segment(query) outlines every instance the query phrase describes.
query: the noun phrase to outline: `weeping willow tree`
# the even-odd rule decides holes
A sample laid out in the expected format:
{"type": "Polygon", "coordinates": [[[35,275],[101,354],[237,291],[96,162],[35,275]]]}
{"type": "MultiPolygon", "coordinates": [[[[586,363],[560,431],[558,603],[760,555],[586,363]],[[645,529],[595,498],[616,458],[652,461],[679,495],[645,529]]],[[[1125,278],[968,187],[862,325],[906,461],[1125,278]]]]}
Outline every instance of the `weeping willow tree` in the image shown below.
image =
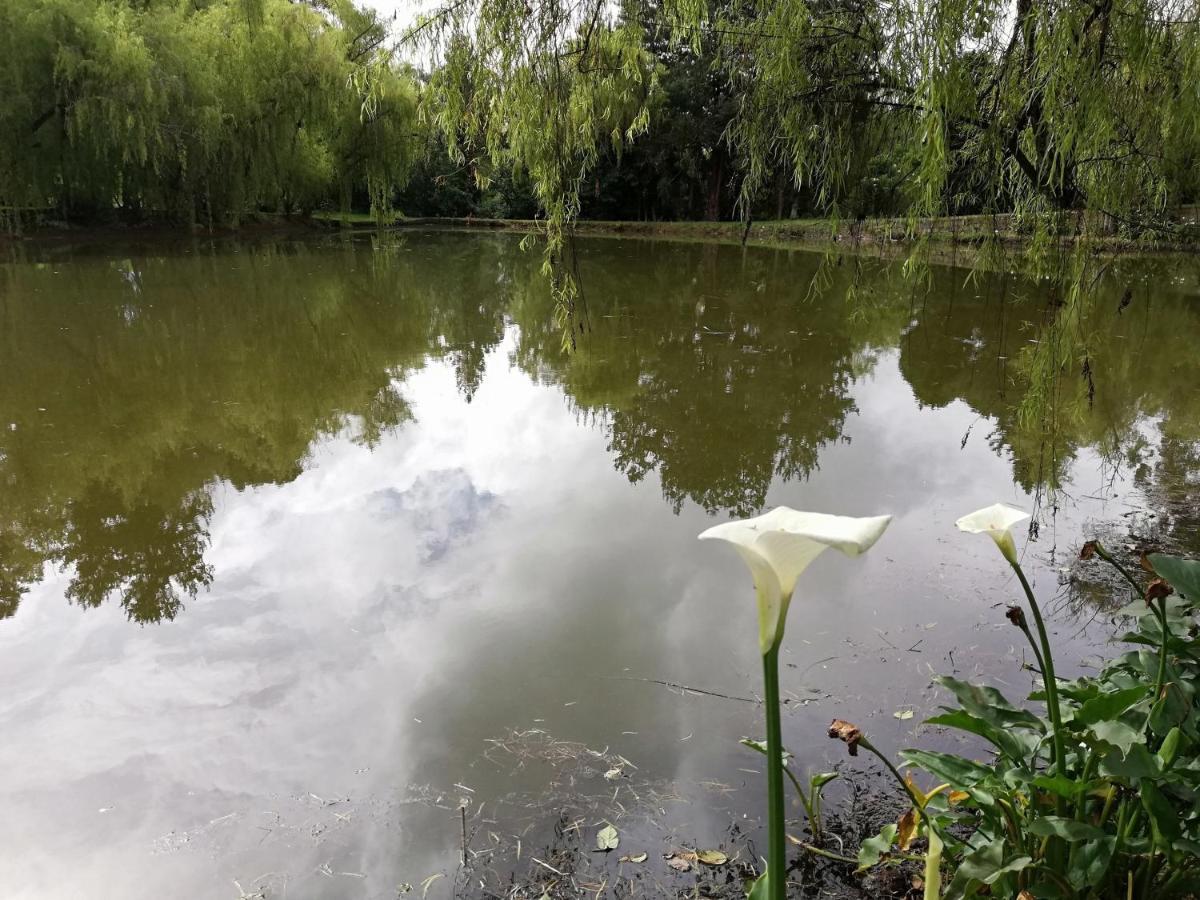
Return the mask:
{"type": "Polygon", "coordinates": [[[501,160],[532,175],[545,213],[548,269],[554,274],[558,313],[574,340],[579,290],[562,255],[587,175],[606,141],[619,151],[645,130],[664,60],[647,54],[648,37],[673,42],[678,60],[710,53],[737,106],[724,135],[735,167],[732,179],[746,223],[755,196],[782,171],[813,195],[835,223],[880,157],[903,175],[902,206],[912,249],[905,271],[928,285],[929,217],[981,213],[984,259],[1002,253],[1001,233],[1021,232],[1029,248],[1023,262],[1045,294],[1045,319],[1019,363],[1028,383],[1019,411],[1027,426],[1039,421],[1051,446],[1069,408],[1061,402],[1063,376],[1081,377],[1094,392],[1087,310],[1105,263],[1092,251],[1116,234],[1125,242],[1190,242],[1197,231],[1179,211],[1200,193],[1200,20],[1194,0],[620,0],[453,0],[415,26],[408,38],[441,52],[445,65],[429,86],[426,109],[481,180],[501,160]]]}
{"type": "Polygon", "coordinates": [[[402,184],[415,152],[417,85],[407,69],[395,64],[385,46],[386,24],[347,0],[26,0],[0,3],[0,201],[7,210],[57,208],[67,217],[102,217],[115,209],[163,211],[188,222],[227,223],[258,210],[299,211],[363,190],[378,209],[386,209],[396,186],[402,184]]]}
{"type": "Polygon", "coordinates": [[[604,140],[625,144],[642,132],[659,76],[644,46],[649,21],[685,48],[711,39],[718,48],[718,67],[737,95],[740,109],[726,135],[740,165],[741,192],[746,200],[780,164],[788,167],[797,183],[813,185],[824,208],[834,213],[872,156],[884,151],[909,165],[908,209],[912,216],[940,216],[965,210],[1004,213],[1057,235],[1083,212],[1139,236],[1177,233],[1172,209],[1197,197],[1200,142],[1200,18],[1187,0],[625,0],[454,0],[411,30],[406,39],[440,50],[444,63],[431,84],[429,112],[467,158],[509,161],[527,169],[537,183],[548,221],[567,222],[578,209],[578,189],[604,140]]]}
{"type": "Polygon", "coordinates": [[[545,267],[556,301],[557,318],[566,342],[574,345],[577,332],[586,328],[586,317],[580,315],[582,295],[568,230],[578,214],[581,185],[607,145],[618,151],[648,127],[650,99],[658,86],[654,57],[643,47],[641,27],[614,14],[606,2],[530,4],[485,0],[479,3],[456,2],[418,23],[406,39],[424,48],[439,64],[429,82],[423,109],[429,123],[443,135],[454,159],[471,167],[479,184],[485,187],[498,167],[510,167],[530,175],[545,220],[545,267]]]}

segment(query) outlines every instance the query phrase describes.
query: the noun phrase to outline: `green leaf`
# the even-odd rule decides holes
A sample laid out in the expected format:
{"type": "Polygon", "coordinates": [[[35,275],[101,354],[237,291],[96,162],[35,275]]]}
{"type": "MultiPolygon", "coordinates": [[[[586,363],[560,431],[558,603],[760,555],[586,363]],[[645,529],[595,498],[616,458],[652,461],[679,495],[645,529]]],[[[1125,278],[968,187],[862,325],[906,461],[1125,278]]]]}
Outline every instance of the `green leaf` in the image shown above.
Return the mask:
{"type": "Polygon", "coordinates": [[[949,711],[927,719],[925,724],[948,727],[974,734],[989,741],[1013,761],[1023,761],[1036,746],[1040,739],[1028,732],[1007,730],[1006,728],[994,725],[963,710],[959,709],[949,711]]]}
{"type": "Polygon", "coordinates": [[[1140,731],[1121,721],[1101,721],[1091,726],[1089,730],[1095,738],[1118,749],[1122,755],[1127,754],[1133,745],[1144,739],[1140,731]]]}
{"type": "Polygon", "coordinates": [[[1147,558],[1157,574],[1168,582],[1177,592],[1193,602],[1200,601],[1200,561],[1158,554],[1152,554],[1147,558]]]}
{"type": "Polygon", "coordinates": [[[1017,856],[1004,860],[1005,841],[997,840],[976,849],[964,856],[945,894],[945,900],[954,900],[974,894],[977,890],[972,888],[972,883],[987,885],[994,884],[1005,875],[1021,871],[1033,862],[1029,856],[1017,856]]]}
{"type": "Polygon", "coordinates": [[[1075,713],[1074,720],[1084,725],[1092,725],[1109,720],[1115,719],[1145,698],[1149,691],[1146,686],[1138,686],[1124,690],[1102,694],[1083,703],[1079,710],[1075,713]]]}
{"type": "Polygon", "coordinates": [[[1163,765],[1157,756],[1152,755],[1143,744],[1134,744],[1124,756],[1117,750],[1113,750],[1104,756],[1099,766],[1101,775],[1126,778],[1133,782],[1156,777],[1161,774],[1163,765]]]}
{"type": "Polygon", "coordinates": [[[1200,843],[1187,839],[1177,839],[1172,844],[1172,849],[1190,856],[1200,858],[1200,843]]]}
{"type": "Polygon", "coordinates": [[[1161,792],[1152,780],[1142,780],[1139,791],[1142,804],[1149,817],[1159,845],[1165,847],[1181,837],[1179,814],[1161,792]]]}
{"type": "Polygon", "coordinates": [[[1192,705],[1182,686],[1176,683],[1164,684],[1162,695],[1152,708],[1149,719],[1150,726],[1155,733],[1161,735],[1168,733],[1171,729],[1184,723],[1192,713],[1192,705]]]}
{"type": "Polygon", "coordinates": [[[962,789],[972,786],[992,777],[993,773],[991,768],[955,755],[941,752],[911,749],[901,751],[900,756],[908,762],[930,773],[942,781],[950,783],[952,787],[962,789]]]}
{"type": "Polygon", "coordinates": [[[1030,783],[1034,786],[1071,800],[1090,789],[1097,782],[1084,782],[1058,775],[1041,775],[1032,779],[1030,783]]]}
{"type": "Polygon", "coordinates": [[[768,880],[768,874],[765,870],[760,876],[754,880],[750,889],[747,893],[747,900],[769,900],[770,894],[768,880]]]}
{"type": "Polygon", "coordinates": [[[877,865],[884,856],[889,853],[896,840],[898,830],[896,823],[890,823],[883,828],[879,834],[862,842],[858,854],[859,872],[877,865]]]}
{"type": "Polygon", "coordinates": [[[1100,839],[1082,844],[1072,852],[1068,878],[1075,888],[1095,887],[1102,883],[1111,864],[1116,844],[1116,836],[1106,836],[1100,839]]]}
{"type": "MultiPolygon", "coordinates": [[[[767,755],[767,746],[765,742],[746,737],[739,739],[739,744],[755,750],[765,756],[767,755]]],[[[792,755],[785,749],[781,754],[785,767],[792,755]]]]}
{"type": "Polygon", "coordinates": [[[950,690],[967,712],[992,724],[1005,728],[1026,728],[1044,734],[1046,730],[1045,723],[1027,710],[1015,707],[995,688],[974,685],[946,676],[935,678],[936,683],[950,690]]]}
{"type": "Polygon", "coordinates": [[[1057,837],[1072,842],[1095,840],[1105,837],[1105,833],[1097,827],[1087,823],[1056,816],[1045,816],[1035,820],[1029,824],[1028,829],[1031,833],[1040,837],[1057,837]]]}
{"type": "Polygon", "coordinates": [[[610,851],[616,849],[619,845],[619,839],[617,830],[611,825],[607,825],[600,829],[596,837],[596,849],[603,851],[610,851]]]}
{"type": "Polygon", "coordinates": [[[1159,760],[1165,770],[1171,766],[1178,754],[1182,740],[1182,733],[1178,727],[1175,727],[1167,734],[1162,743],[1157,754],[1159,760]]]}
{"type": "Polygon", "coordinates": [[[814,790],[822,788],[823,786],[839,777],[838,773],[834,772],[827,772],[815,774],[810,777],[810,787],[814,790]]]}

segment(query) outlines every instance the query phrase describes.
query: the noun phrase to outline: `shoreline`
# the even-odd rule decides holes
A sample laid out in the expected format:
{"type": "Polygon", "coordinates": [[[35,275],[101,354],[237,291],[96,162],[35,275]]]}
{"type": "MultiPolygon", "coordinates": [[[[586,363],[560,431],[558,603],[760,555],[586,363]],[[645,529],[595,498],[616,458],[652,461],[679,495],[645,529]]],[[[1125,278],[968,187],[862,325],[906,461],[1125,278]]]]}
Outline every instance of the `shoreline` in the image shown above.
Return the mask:
{"type": "MultiPolygon", "coordinates": [[[[123,242],[155,244],[181,241],[298,238],[344,234],[430,230],[443,231],[537,233],[543,226],[542,220],[435,217],[398,218],[382,227],[369,215],[319,214],[305,218],[263,217],[240,225],[210,229],[153,222],[72,226],[63,224],[43,225],[19,235],[0,234],[0,253],[23,247],[41,249],[105,246],[123,242]]],[[[836,223],[826,218],[752,222],[749,228],[741,221],[628,221],[582,220],[575,222],[575,235],[591,238],[612,238],[729,245],[820,253],[846,253],[891,263],[907,259],[919,241],[908,236],[906,221],[892,218],[836,223]]],[[[1021,273],[1032,243],[1029,235],[994,227],[1006,224],[1007,216],[967,216],[925,221],[919,225],[928,265],[1021,273]]],[[[1200,244],[1136,241],[1115,237],[1088,237],[1088,252],[1095,258],[1160,258],[1190,259],[1200,251],[1200,244]]],[[[1054,245],[1061,251],[1077,246],[1078,238],[1064,237],[1054,245]]]]}

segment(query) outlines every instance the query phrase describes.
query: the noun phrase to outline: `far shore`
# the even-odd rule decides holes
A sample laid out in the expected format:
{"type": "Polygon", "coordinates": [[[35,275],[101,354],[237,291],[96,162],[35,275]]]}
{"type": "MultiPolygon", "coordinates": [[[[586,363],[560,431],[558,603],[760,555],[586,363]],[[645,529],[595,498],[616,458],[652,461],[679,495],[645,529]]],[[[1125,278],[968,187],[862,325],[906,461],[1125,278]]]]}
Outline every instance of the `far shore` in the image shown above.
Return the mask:
{"type": "MultiPolygon", "coordinates": [[[[933,261],[945,264],[974,264],[986,249],[1020,253],[1031,246],[1031,235],[1014,227],[1009,215],[962,216],[920,220],[914,224],[903,218],[872,218],[855,221],[812,218],[744,222],[740,221],[629,221],[577,220],[574,233],[584,236],[629,237],[738,244],[807,250],[845,249],[850,252],[865,250],[884,256],[904,255],[922,240],[930,248],[933,261]]],[[[0,234],[0,244],[101,244],[118,241],[154,241],[196,237],[228,238],[285,236],[344,231],[439,229],[534,232],[544,226],[541,220],[395,216],[381,224],[375,217],[364,213],[317,212],[309,216],[256,215],[236,226],[215,227],[178,225],[152,219],[140,222],[74,225],[48,220],[16,234],[0,234]]],[[[1085,234],[1091,251],[1106,254],[1193,254],[1200,248],[1200,241],[1134,240],[1111,234],[1085,234]]],[[[1067,234],[1060,240],[1068,247],[1079,238],[1067,234]]]]}

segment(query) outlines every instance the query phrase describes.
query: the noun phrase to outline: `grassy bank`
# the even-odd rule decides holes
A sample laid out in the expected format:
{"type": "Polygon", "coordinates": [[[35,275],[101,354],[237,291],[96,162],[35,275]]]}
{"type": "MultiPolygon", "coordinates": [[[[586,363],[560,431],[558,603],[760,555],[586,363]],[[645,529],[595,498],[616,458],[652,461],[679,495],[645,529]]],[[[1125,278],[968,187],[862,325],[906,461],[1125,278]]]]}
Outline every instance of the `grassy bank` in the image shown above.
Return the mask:
{"type": "MultiPolygon", "coordinates": [[[[927,241],[940,261],[946,261],[960,251],[969,253],[997,240],[1003,249],[1020,251],[1031,246],[1032,234],[1015,223],[1009,214],[948,217],[920,220],[914,226],[902,218],[879,218],[856,221],[839,221],[823,218],[753,221],[749,226],[739,221],[622,221],[582,220],[575,223],[578,234],[732,243],[779,247],[826,248],[831,244],[875,248],[884,253],[910,248],[918,239],[927,241]]],[[[1093,250],[1111,253],[1193,252],[1198,244],[1187,231],[1169,239],[1132,239],[1115,232],[1097,216],[1087,216],[1085,233],[1093,250]]],[[[387,225],[392,228],[449,228],[528,231],[539,229],[541,222],[529,219],[507,219],[400,217],[387,225]]],[[[324,226],[338,226],[358,229],[378,227],[375,219],[367,214],[314,214],[314,221],[324,226]]],[[[1062,241],[1069,244],[1077,239],[1073,234],[1063,234],[1062,241]]]]}
{"type": "MultiPolygon", "coordinates": [[[[1017,256],[1031,246],[1033,238],[1007,215],[986,216],[978,215],[921,220],[912,227],[907,220],[894,218],[865,219],[855,222],[816,218],[745,222],[735,221],[624,221],[578,220],[575,232],[584,235],[741,244],[802,249],[828,249],[832,244],[853,251],[867,250],[882,256],[904,256],[919,239],[928,242],[931,261],[947,264],[976,264],[984,257],[980,249],[1010,251],[1017,256]]],[[[310,218],[249,214],[239,226],[212,228],[171,224],[153,216],[137,223],[110,223],[76,226],[43,218],[28,224],[21,234],[0,234],[0,241],[90,242],[133,238],[141,240],[197,235],[228,237],[301,234],[309,231],[374,230],[380,226],[376,217],[365,213],[316,212],[310,218]]],[[[1167,240],[1131,239],[1098,227],[1088,233],[1089,249],[1103,254],[1131,253],[1144,254],[1195,252],[1200,242],[1187,230],[1167,240]]],[[[536,219],[397,217],[383,225],[389,231],[422,228],[535,232],[544,224],[536,219]]],[[[1069,246],[1077,238],[1064,234],[1062,243],[1069,246]]],[[[990,265],[1009,265],[992,258],[990,265]]]]}

